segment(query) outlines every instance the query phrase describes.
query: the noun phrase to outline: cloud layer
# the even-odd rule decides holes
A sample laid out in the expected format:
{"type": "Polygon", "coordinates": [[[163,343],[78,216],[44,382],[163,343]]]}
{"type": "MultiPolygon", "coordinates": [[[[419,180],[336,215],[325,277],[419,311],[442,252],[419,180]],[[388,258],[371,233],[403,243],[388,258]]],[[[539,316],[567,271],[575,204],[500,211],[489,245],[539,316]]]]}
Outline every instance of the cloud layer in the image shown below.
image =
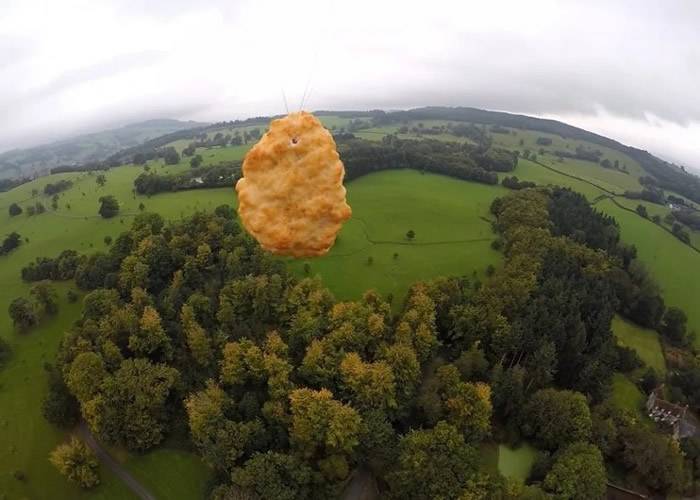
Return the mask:
{"type": "Polygon", "coordinates": [[[692,1],[497,1],[479,3],[438,0],[429,2],[352,0],[272,1],[123,0],[46,2],[27,0],[4,0],[0,10],[0,150],[32,144],[78,132],[153,117],[217,120],[285,112],[283,92],[290,108],[297,109],[306,90],[306,109],[399,108],[427,105],[465,105],[559,118],[665,156],[673,161],[700,167],[700,46],[700,4],[692,1]]]}

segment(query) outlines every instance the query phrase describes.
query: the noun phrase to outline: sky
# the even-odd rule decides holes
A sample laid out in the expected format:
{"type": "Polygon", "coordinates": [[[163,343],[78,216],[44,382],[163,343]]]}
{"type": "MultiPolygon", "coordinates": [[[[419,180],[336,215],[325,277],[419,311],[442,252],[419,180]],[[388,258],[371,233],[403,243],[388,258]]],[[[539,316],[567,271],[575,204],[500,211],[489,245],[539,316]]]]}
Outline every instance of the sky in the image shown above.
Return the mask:
{"type": "Polygon", "coordinates": [[[558,119],[648,150],[671,161],[700,170],[700,3],[694,0],[512,1],[274,0],[0,0],[0,151],[156,117],[214,121],[283,113],[303,109],[403,109],[428,105],[469,106],[558,119]]]}

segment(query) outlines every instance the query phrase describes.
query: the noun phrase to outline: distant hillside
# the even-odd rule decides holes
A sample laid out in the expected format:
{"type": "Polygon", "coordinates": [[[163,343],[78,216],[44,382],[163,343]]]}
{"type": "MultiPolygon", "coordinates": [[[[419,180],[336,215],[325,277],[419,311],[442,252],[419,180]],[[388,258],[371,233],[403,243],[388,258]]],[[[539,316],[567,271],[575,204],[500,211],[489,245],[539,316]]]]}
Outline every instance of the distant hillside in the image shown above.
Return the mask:
{"type": "Polygon", "coordinates": [[[150,139],[185,129],[190,129],[204,124],[191,121],[182,121],[167,119],[157,119],[132,124],[119,128],[82,135],[72,138],[30,148],[13,150],[0,154],[0,179],[34,176],[46,173],[52,168],[62,165],[74,165],[103,160],[112,154],[123,149],[136,146],[150,139]]]}

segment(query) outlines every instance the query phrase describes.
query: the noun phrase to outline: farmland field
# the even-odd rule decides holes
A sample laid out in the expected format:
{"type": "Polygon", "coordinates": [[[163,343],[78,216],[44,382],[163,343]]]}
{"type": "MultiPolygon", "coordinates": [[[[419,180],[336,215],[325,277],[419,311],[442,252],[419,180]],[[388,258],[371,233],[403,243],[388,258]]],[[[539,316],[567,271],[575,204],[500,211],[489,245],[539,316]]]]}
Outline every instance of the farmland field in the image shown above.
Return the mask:
{"type": "Polygon", "coordinates": [[[424,174],[410,170],[380,172],[362,177],[348,184],[348,200],[353,209],[353,216],[340,233],[337,243],[328,255],[318,259],[291,261],[291,268],[301,275],[305,264],[309,263],[311,275],[318,274],[339,299],[355,298],[368,288],[374,288],[384,294],[392,293],[398,305],[409,285],[416,281],[442,275],[471,275],[475,270],[480,276],[489,264],[497,265],[501,255],[489,247],[494,235],[487,220],[491,200],[507,191],[503,188],[461,181],[438,175],[424,174]],[[410,243],[405,236],[407,231],[412,229],[416,233],[415,240],[410,243]],[[372,257],[372,264],[368,264],[368,257],[372,257]]]}

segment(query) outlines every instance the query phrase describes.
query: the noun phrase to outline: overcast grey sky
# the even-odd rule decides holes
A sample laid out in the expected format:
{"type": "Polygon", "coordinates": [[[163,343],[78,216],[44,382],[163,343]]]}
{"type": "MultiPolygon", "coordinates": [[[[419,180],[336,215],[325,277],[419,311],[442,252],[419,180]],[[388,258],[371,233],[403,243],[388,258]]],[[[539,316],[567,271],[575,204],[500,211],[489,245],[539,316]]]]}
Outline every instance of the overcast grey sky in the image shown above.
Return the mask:
{"type": "Polygon", "coordinates": [[[299,0],[293,1],[179,0],[1,0],[0,11],[0,150],[138,120],[161,117],[214,121],[285,112],[282,88],[292,109],[298,109],[303,91],[310,82],[305,109],[338,109],[403,108],[430,105],[463,105],[557,118],[656,153],[677,162],[700,169],[700,2],[692,0],[470,1],[299,0]]]}

